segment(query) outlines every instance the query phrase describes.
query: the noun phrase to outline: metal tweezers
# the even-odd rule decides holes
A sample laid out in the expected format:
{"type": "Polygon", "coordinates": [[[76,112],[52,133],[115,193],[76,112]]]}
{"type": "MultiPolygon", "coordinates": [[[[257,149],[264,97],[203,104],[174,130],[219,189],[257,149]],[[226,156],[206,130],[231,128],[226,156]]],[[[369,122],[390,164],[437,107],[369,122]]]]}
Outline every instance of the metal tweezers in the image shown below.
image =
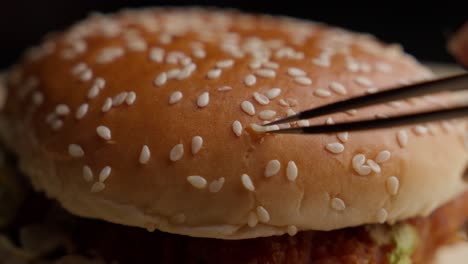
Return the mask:
{"type": "MultiPolygon", "coordinates": [[[[395,89],[386,90],[381,92],[360,96],[345,100],[332,103],[316,108],[304,111],[294,115],[265,124],[267,126],[285,123],[322,116],[343,111],[379,104],[401,99],[406,99],[423,95],[445,91],[453,91],[468,90],[468,73],[464,73],[458,75],[434,80],[417,83],[395,89]]],[[[455,107],[396,116],[380,119],[374,119],[346,122],[327,125],[317,125],[302,127],[297,127],[267,131],[271,133],[313,134],[375,129],[386,128],[449,119],[460,118],[468,115],[468,105],[455,107]]]]}

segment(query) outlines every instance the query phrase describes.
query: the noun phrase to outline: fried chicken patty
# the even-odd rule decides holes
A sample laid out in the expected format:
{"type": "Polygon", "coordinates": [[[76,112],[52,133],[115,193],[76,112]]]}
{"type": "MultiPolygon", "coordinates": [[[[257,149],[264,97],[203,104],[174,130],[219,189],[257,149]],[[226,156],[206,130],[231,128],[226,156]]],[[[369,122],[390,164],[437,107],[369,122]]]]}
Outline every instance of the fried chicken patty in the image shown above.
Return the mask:
{"type": "MultiPolygon", "coordinates": [[[[96,261],[101,259],[105,264],[115,260],[119,263],[229,263],[308,263],[312,264],[353,263],[365,264],[404,263],[402,253],[409,254],[414,263],[428,263],[436,249],[459,238],[459,231],[468,217],[468,191],[437,210],[427,217],[414,218],[394,225],[368,225],[326,232],[318,231],[300,232],[294,236],[280,236],[240,240],[225,240],[189,237],[161,232],[149,232],[143,229],[118,225],[96,220],[84,219],[67,214],[57,205],[36,194],[31,194],[8,232],[13,241],[21,240],[21,230],[41,222],[51,238],[56,232],[62,235],[61,244],[49,252],[43,253],[42,259],[57,259],[70,254],[82,256],[96,261]],[[402,231],[405,226],[405,232],[415,233],[415,245],[400,252],[395,237],[396,230],[402,231]]],[[[50,263],[68,263],[59,261],[50,263]]]]}

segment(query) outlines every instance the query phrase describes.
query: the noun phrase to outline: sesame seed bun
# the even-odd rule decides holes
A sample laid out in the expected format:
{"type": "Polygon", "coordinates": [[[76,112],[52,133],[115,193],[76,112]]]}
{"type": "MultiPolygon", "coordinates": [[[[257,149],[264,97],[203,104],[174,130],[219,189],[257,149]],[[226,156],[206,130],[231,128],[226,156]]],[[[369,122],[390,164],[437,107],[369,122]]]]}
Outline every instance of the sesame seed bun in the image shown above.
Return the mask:
{"type": "MultiPolygon", "coordinates": [[[[30,178],[35,188],[58,200],[67,210],[79,216],[103,219],[111,222],[193,236],[229,239],[237,239],[295,233],[302,230],[330,230],[370,223],[387,223],[427,214],[466,189],[462,176],[468,158],[463,145],[463,123],[446,122],[371,131],[320,135],[276,135],[261,131],[263,122],[286,116],[302,110],[365,93],[431,78],[433,74],[396,45],[387,45],[368,35],[355,33],[321,24],[281,17],[257,16],[228,11],[192,9],[144,9],[123,12],[113,15],[93,15],[64,32],[49,36],[42,45],[30,50],[20,64],[12,68],[8,75],[8,96],[2,116],[1,129],[3,141],[18,154],[21,168],[30,178]]],[[[310,124],[339,122],[356,118],[379,118],[400,113],[437,107],[447,102],[445,98],[426,97],[342,113],[311,120],[310,124]]],[[[308,120],[291,125],[310,125],[308,120]]]]}

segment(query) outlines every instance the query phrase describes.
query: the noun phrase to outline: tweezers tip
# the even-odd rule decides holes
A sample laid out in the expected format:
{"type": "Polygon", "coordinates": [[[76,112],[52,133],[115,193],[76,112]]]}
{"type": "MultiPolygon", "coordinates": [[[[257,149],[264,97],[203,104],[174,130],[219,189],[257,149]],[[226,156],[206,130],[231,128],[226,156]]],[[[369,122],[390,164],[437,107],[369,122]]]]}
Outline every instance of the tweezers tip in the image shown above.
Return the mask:
{"type": "Polygon", "coordinates": [[[290,116],[280,119],[264,124],[262,125],[264,126],[268,126],[281,124],[290,122],[299,120],[300,119],[298,115],[294,115],[290,116]]]}

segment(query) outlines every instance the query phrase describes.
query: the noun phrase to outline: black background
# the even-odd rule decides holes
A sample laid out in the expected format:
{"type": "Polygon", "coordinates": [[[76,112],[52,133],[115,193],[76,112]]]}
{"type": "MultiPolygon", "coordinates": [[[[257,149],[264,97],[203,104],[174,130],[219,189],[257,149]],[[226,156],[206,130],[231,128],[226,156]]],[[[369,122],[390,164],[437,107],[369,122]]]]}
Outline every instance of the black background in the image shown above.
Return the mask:
{"type": "Polygon", "coordinates": [[[358,1],[296,1],[290,0],[276,1],[272,0],[266,1],[257,0],[245,1],[135,1],[111,0],[107,1],[91,0],[71,1],[61,0],[12,1],[0,0],[0,68],[6,67],[15,61],[25,48],[38,42],[44,33],[63,29],[75,21],[83,18],[91,11],[109,12],[118,10],[124,7],[153,6],[169,5],[173,6],[184,5],[206,5],[222,7],[233,7],[250,12],[261,13],[279,14],[319,21],[343,27],[357,31],[370,33],[388,42],[397,42],[402,44],[407,52],[415,55],[418,59],[445,62],[454,62],[445,49],[446,40],[468,17],[467,1],[450,2],[441,0],[434,3],[426,1],[413,1],[409,0],[403,3],[392,1],[375,1],[362,3],[358,1]]]}

